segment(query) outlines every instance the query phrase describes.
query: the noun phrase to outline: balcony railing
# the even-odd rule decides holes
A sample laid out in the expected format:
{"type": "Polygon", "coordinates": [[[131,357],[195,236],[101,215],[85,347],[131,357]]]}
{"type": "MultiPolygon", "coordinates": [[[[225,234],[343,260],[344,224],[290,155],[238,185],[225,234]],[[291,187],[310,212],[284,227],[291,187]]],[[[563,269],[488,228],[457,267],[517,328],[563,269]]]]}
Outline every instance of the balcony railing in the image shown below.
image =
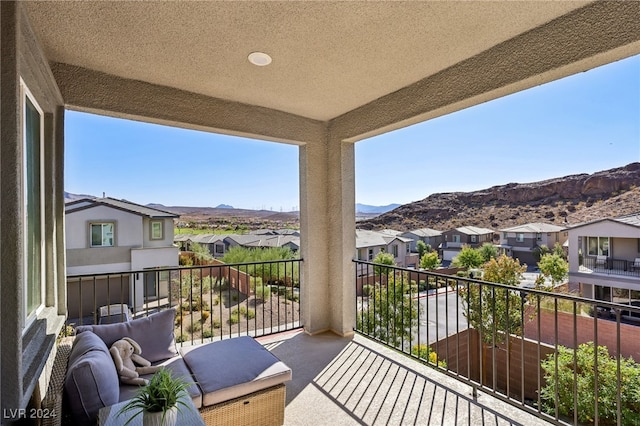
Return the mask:
{"type": "Polygon", "coordinates": [[[608,257],[606,259],[598,260],[598,258],[593,256],[585,256],[579,268],[579,272],[594,273],[610,275],[631,276],[640,277],[640,267],[635,264],[635,259],[619,259],[608,257]]]}
{"type": "Polygon", "coordinates": [[[177,342],[194,344],[239,335],[263,336],[301,327],[299,295],[300,281],[300,259],[236,264],[226,264],[173,268],[157,268],[134,271],[67,276],[68,318],[65,332],[70,333],[75,326],[119,322],[145,316],[164,309],[173,308],[177,310],[175,332],[177,342]]]}
{"type": "Polygon", "coordinates": [[[640,366],[630,359],[640,359],[639,326],[622,322],[622,315],[640,315],[640,308],[538,290],[492,283],[423,271],[378,265],[370,262],[356,261],[357,332],[400,351],[472,386],[475,394],[477,390],[489,393],[517,407],[557,424],[636,424],[640,407],[636,392],[640,392],[640,366]],[[613,313],[609,319],[594,317],[593,313],[605,311],[613,313]]]}

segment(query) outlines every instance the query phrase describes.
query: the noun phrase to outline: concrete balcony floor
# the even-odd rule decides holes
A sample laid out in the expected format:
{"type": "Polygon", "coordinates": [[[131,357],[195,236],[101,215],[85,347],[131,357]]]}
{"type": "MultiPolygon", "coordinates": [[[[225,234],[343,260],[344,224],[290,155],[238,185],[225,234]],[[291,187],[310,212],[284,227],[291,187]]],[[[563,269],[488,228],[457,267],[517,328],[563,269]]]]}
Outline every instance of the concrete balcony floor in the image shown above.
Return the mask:
{"type": "Polygon", "coordinates": [[[325,333],[313,336],[298,331],[264,337],[257,340],[293,369],[293,380],[286,385],[285,425],[459,425],[463,424],[474,425],[484,424],[497,425],[545,425],[549,423],[489,395],[479,392],[478,398],[474,400],[471,387],[465,384],[360,335],[356,335],[352,338],[342,338],[331,333],[325,333]]]}

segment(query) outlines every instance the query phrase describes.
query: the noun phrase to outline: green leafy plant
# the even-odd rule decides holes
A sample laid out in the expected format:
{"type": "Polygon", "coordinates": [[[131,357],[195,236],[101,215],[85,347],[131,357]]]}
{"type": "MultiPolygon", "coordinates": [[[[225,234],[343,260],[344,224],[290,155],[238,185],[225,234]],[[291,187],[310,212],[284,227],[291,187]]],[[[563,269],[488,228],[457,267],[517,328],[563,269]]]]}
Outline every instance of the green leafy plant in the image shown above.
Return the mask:
{"type": "Polygon", "coordinates": [[[522,308],[523,302],[518,287],[522,274],[526,270],[526,266],[520,264],[518,260],[502,255],[496,259],[492,259],[484,265],[484,281],[499,283],[515,287],[514,290],[473,283],[463,284],[458,287],[458,293],[464,307],[463,314],[473,328],[480,331],[484,343],[498,343],[505,340],[507,334],[522,335],[522,308]]]}
{"type": "Polygon", "coordinates": [[[271,288],[267,286],[261,284],[256,286],[255,291],[255,295],[256,299],[260,299],[260,300],[264,301],[268,300],[271,296],[271,288]]]}
{"type": "Polygon", "coordinates": [[[601,424],[617,424],[617,399],[619,393],[621,405],[621,414],[620,425],[640,425],[640,365],[631,358],[620,358],[620,386],[617,379],[618,359],[610,355],[606,346],[597,346],[597,365],[596,360],[596,350],[593,341],[579,345],[577,350],[560,346],[557,352],[549,355],[541,364],[546,384],[540,391],[543,409],[548,413],[554,415],[555,411],[556,391],[558,395],[558,411],[561,415],[573,417],[574,413],[574,385],[578,399],[575,403],[579,422],[584,423],[593,423],[595,416],[595,371],[598,371],[598,416],[601,424]]]}
{"type": "Polygon", "coordinates": [[[543,254],[538,264],[541,274],[545,277],[551,277],[552,285],[554,286],[563,282],[569,271],[569,264],[562,256],[556,253],[550,254],[543,254]]]}
{"type": "Polygon", "coordinates": [[[420,259],[420,268],[431,270],[436,269],[441,266],[441,262],[438,256],[437,252],[428,252],[423,255],[420,259]]]}
{"type": "Polygon", "coordinates": [[[385,265],[396,266],[395,261],[393,256],[391,253],[383,252],[379,252],[375,257],[372,262],[376,264],[374,267],[374,273],[377,275],[382,275],[389,276],[393,271],[391,268],[383,266],[377,266],[380,265],[385,265]]]}
{"type": "Polygon", "coordinates": [[[372,336],[398,348],[411,340],[413,332],[418,324],[419,304],[413,297],[416,293],[412,291],[410,283],[405,280],[397,280],[393,279],[387,286],[381,286],[369,300],[367,304],[357,313],[357,330],[372,336]]]}
{"type": "Polygon", "coordinates": [[[155,373],[148,384],[139,388],[135,396],[118,412],[118,416],[129,411],[136,411],[126,422],[125,426],[131,422],[138,414],[145,412],[163,412],[162,421],[164,422],[167,412],[176,406],[179,411],[181,407],[188,407],[186,402],[181,398],[188,396],[187,391],[190,384],[180,377],[172,377],[170,370],[163,368],[155,373]]]}
{"type": "Polygon", "coordinates": [[[466,245],[464,245],[458,255],[453,258],[451,265],[455,267],[460,267],[469,269],[472,268],[476,268],[480,266],[485,262],[483,254],[478,250],[466,245]]]}

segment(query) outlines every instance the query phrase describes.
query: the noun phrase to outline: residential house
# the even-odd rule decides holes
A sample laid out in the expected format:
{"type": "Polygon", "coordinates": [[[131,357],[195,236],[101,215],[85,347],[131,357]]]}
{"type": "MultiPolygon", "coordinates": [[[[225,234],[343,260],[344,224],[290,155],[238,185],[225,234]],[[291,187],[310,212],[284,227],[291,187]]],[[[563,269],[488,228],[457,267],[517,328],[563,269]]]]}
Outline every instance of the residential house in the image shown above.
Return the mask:
{"type": "Polygon", "coordinates": [[[412,240],[410,244],[410,248],[411,252],[417,252],[417,242],[422,241],[426,244],[431,246],[434,250],[439,247],[443,240],[442,231],[440,231],[428,228],[419,228],[421,229],[416,229],[402,233],[401,236],[412,240]]]}
{"type": "MultiPolygon", "coordinates": [[[[639,6],[637,2],[502,2],[431,3],[421,2],[312,2],[304,5],[266,2],[35,2],[1,1],[0,6],[2,145],[0,159],[0,244],[2,277],[0,315],[3,343],[0,349],[0,402],[2,410],[26,407],[32,396],[45,394],[55,352],[53,343],[67,316],[66,270],[64,236],[64,164],[65,108],[209,132],[294,144],[299,148],[300,211],[302,272],[301,301],[302,323],[310,336],[329,330],[341,335],[352,335],[356,317],[353,254],[355,234],[355,142],[440,116],[640,53],[639,6]],[[267,68],[251,65],[246,56],[258,47],[275,58],[267,68]],[[371,56],[353,52],[376,52],[376,67],[371,67],[371,56]],[[456,49],[441,49],[453,43],[456,49]]],[[[154,167],[152,150],[144,167],[154,167]]]]}
{"type": "Polygon", "coordinates": [[[567,228],[569,241],[569,282],[570,288],[579,289],[580,293],[585,297],[625,304],[640,306],[640,212],[634,214],[613,218],[602,219],[580,224],[567,228]]]}
{"type": "Polygon", "coordinates": [[[173,244],[174,238],[173,219],[180,217],[173,213],[148,207],[124,200],[106,197],[102,198],[85,199],[69,202],[65,207],[66,273],[70,275],[115,273],[127,271],[141,271],[132,282],[119,283],[115,277],[107,284],[106,279],[96,283],[88,282],[84,284],[85,289],[81,291],[79,281],[72,279],[68,279],[68,308],[70,317],[77,317],[81,298],[92,298],[95,289],[98,306],[118,302],[127,302],[134,310],[143,308],[145,303],[166,296],[167,286],[161,284],[169,279],[167,274],[151,271],[155,268],[166,267],[174,267],[178,265],[178,248],[173,244]],[[124,285],[130,288],[129,301],[109,300],[106,289],[108,285],[124,285]]]}
{"type": "Polygon", "coordinates": [[[229,235],[225,236],[224,241],[227,250],[232,247],[237,246],[249,248],[285,247],[290,249],[294,252],[298,252],[300,249],[300,237],[293,235],[278,235],[260,234],[256,235],[248,234],[243,235],[229,235]]]}
{"type": "Polygon", "coordinates": [[[554,248],[556,244],[564,245],[568,238],[568,232],[562,227],[556,225],[543,223],[529,223],[500,230],[500,247],[501,251],[508,256],[518,259],[521,263],[529,265],[536,265],[539,259],[537,258],[535,253],[537,248],[544,246],[550,249],[554,248]]]}
{"type": "Polygon", "coordinates": [[[486,243],[493,243],[494,231],[490,229],[472,226],[465,226],[442,232],[443,241],[439,247],[440,256],[443,261],[451,261],[461,250],[463,246],[468,246],[476,249],[486,243]]]}
{"type": "Polygon", "coordinates": [[[286,247],[297,253],[300,249],[300,237],[292,233],[280,234],[276,232],[261,232],[256,234],[198,234],[192,235],[182,234],[175,237],[174,242],[183,250],[190,250],[192,243],[197,243],[208,249],[212,256],[219,258],[223,257],[231,247],[259,248],[278,247],[286,247]]]}
{"type": "Polygon", "coordinates": [[[356,259],[361,260],[372,261],[380,252],[384,252],[392,254],[397,265],[403,267],[415,267],[417,262],[417,256],[412,256],[410,250],[411,239],[402,237],[391,232],[386,232],[356,229],[356,259]]]}

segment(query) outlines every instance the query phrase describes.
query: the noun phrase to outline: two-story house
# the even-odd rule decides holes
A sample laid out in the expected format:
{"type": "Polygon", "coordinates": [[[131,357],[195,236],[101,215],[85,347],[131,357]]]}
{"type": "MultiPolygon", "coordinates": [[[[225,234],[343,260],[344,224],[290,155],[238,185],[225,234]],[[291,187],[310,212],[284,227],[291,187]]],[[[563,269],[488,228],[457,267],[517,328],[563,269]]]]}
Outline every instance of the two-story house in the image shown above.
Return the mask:
{"type": "Polygon", "coordinates": [[[410,246],[411,240],[407,238],[399,236],[387,231],[383,232],[356,229],[356,258],[359,260],[372,261],[378,253],[383,252],[391,253],[394,257],[394,261],[398,266],[405,267],[415,267],[417,262],[417,256],[411,256],[410,246]]]}
{"type": "Polygon", "coordinates": [[[431,246],[433,249],[437,249],[443,240],[443,235],[442,231],[435,230],[430,228],[419,228],[421,229],[416,229],[402,233],[400,236],[411,239],[410,248],[410,252],[417,252],[417,242],[422,241],[426,244],[431,246]]]}
{"type": "Polygon", "coordinates": [[[443,232],[442,235],[443,240],[439,248],[441,259],[445,261],[451,261],[461,250],[463,246],[469,246],[475,248],[482,246],[485,243],[493,243],[494,231],[490,229],[472,226],[464,226],[443,232]]]}
{"type": "Polygon", "coordinates": [[[500,248],[502,252],[508,256],[518,259],[521,263],[529,265],[536,265],[537,261],[535,254],[535,249],[543,245],[551,249],[557,244],[564,245],[568,238],[568,234],[565,228],[556,225],[543,223],[529,223],[500,230],[500,248]]]}
{"type": "Polygon", "coordinates": [[[640,212],[615,218],[602,219],[573,226],[567,229],[569,241],[569,278],[570,288],[579,290],[582,296],[612,302],[640,306],[640,212]]]}
{"type": "Polygon", "coordinates": [[[125,303],[135,310],[142,308],[146,302],[167,296],[169,276],[165,273],[152,271],[153,268],[178,266],[178,248],[173,244],[174,236],[173,219],[179,215],[126,201],[105,197],[92,199],[88,198],[70,202],[65,205],[65,224],[67,275],[115,273],[108,279],[95,280],[80,282],[71,278],[67,281],[70,319],[82,314],[77,310],[81,300],[96,296],[98,304],[125,303]],[[126,286],[130,288],[128,301],[110,300],[109,289],[114,286],[126,286]],[[114,275],[125,271],[141,271],[129,282],[129,275],[114,275]]]}

